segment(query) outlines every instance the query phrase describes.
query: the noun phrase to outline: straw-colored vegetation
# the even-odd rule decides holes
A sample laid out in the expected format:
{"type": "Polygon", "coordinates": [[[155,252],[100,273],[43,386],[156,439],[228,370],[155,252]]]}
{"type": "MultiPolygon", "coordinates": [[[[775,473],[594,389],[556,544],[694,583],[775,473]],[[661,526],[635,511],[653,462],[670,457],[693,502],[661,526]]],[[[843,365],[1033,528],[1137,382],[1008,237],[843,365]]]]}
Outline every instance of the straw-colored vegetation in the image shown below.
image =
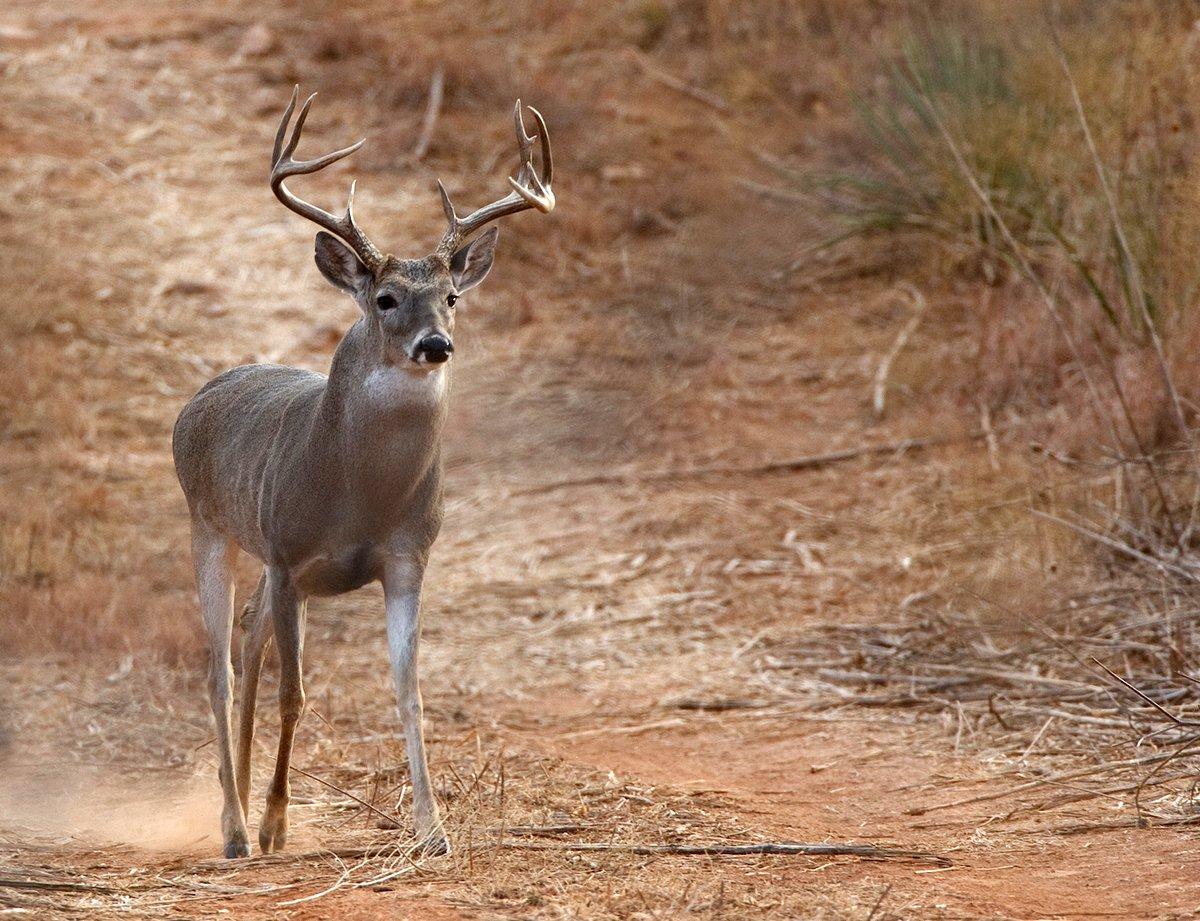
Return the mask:
{"type": "MultiPolygon", "coordinates": [[[[858,126],[841,167],[792,177],[827,207],[835,227],[828,241],[879,235],[924,242],[926,257],[939,269],[996,288],[983,309],[1019,313],[1019,322],[1038,331],[1022,341],[983,341],[978,358],[991,408],[1025,415],[1076,403],[1091,428],[1064,433],[1070,448],[1097,446],[1124,456],[1175,445],[1187,427],[1186,405],[1196,397],[1194,350],[1200,265],[1197,253],[1196,161],[1197,41],[1193,4],[1128,3],[965,5],[956,12],[911,21],[892,47],[879,51],[879,67],[852,92],[858,126]],[[1164,341],[1161,368],[1153,336],[1164,341]]],[[[975,319],[986,329],[992,322],[982,314],[975,319]]]]}

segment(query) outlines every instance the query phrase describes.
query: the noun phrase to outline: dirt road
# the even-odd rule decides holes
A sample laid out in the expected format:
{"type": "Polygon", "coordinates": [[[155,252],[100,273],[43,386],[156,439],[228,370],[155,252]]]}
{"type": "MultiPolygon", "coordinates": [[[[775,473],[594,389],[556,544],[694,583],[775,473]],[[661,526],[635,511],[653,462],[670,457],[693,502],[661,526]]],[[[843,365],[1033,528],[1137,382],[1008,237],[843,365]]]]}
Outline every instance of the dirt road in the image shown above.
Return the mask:
{"type": "MultiPolygon", "coordinates": [[[[416,4],[327,16],[306,3],[273,10],[203,1],[185,4],[13,3],[0,16],[2,249],[9,290],[5,521],[33,589],[20,611],[49,638],[3,664],[7,759],[0,876],[43,880],[45,887],[0,889],[0,902],[39,918],[87,910],[158,917],[431,918],[537,917],[968,918],[1191,917],[1200,906],[1200,857],[1186,831],[1125,829],[1081,836],[1060,834],[1064,816],[1017,815],[1006,798],[920,813],[922,809],[1002,789],[1016,762],[995,756],[981,721],[840,702],[819,669],[831,630],[924,617],[954,581],[983,570],[995,541],[972,527],[978,510],[1005,488],[975,439],[797,472],[688,474],[699,465],[734,468],[848,447],[973,431],[974,411],[901,382],[882,422],[870,410],[875,369],[908,316],[892,278],[828,262],[819,285],[779,276],[811,229],[794,204],[749,196],[745,136],[785,150],[790,132],[820,132],[819,123],[758,125],[664,85],[577,9],[531,36],[524,56],[498,53],[514,24],[416,4]],[[311,185],[330,200],[357,176],[359,218],[398,252],[432,245],[440,228],[434,177],[480,199],[500,186],[511,88],[546,111],[559,146],[561,204],[553,219],[506,226],[494,275],[464,312],[448,440],[448,515],[428,579],[423,671],[433,770],[457,849],[449,859],[416,859],[369,849],[407,834],[377,828],[379,817],[336,789],[296,776],[292,856],[215,863],[217,800],[182,505],[169,464],[168,435],[175,411],[209,374],[250,359],[321,368],[356,311],[313,271],[310,230],[275,204],[264,182],[272,127],[294,79],[323,92],[309,128],[313,149],[369,136],[360,162],[311,185]],[[864,843],[938,853],[950,864],[846,858],[657,856],[562,850],[562,843],[755,842],[765,840],[864,843]],[[435,47],[403,55],[386,36],[440,37],[453,60],[447,102],[428,159],[409,163],[435,47]],[[560,484],[617,471],[623,483],[560,484]]],[[[305,663],[311,712],[297,741],[297,765],[382,811],[406,814],[403,748],[395,735],[379,592],[312,604],[305,663]]],[[[939,319],[911,345],[931,364],[960,344],[950,290],[937,292],[939,319]]],[[[273,751],[273,676],[265,684],[256,791],[273,751]]]]}

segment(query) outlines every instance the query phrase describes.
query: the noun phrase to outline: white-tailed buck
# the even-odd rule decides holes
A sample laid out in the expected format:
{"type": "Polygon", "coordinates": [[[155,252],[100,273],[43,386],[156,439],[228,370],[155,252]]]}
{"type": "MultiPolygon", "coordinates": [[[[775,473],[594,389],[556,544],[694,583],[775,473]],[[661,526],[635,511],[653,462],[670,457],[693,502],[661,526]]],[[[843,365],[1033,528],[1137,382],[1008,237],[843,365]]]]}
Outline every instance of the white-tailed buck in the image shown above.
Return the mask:
{"type": "Polygon", "coordinates": [[[352,297],[363,313],[337,347],[328,376],[272,364],[241,366],[212,379],[184,406],[173,431],[175,467],[190,509],[193,562],[210,652],[209,695],[216,722],[225,857],[248,856],[247,818],[256,693],[266,647],[273,633],[280,657],[280,739],[259,833],[263,853],[280,849],[286,842],[290,760],[295,730],[305,705],[301,672],[307,598],[345,593],[377,580],[383,583],[389,652],[411,774],[415,831],[428,851],[449,849],[428,774],[417,669],[421,587],[428,554],[442,521],[442,445],[456,300],[484,279],[492,264],[498,232],[494,227],[469,241],[468,236],[489,222],[530,208],[547,213],[554,207],[551,148],[544,120],[532,107],[541,149],[541,172],[533,167],[533,138],[526,134],[519,99],[514,115],[521,166],[508,195],[461,218],[438,183],[449,226],[432,255],[410,260],[383,254],[356,225],[352,214],[353,184],[347,209],[340,218],[298,198],[283,183],[291,177],[316,172],[356,151],[364,142],[309,160],[293,159],[313,97],[305,102],[288,137],[298,86],[278,128],[271,162],[270,187],[284,206],[317,224],[316,265],[328,281],[352,297]],[[240,548],[263,563],[263,574],[243,614],[242,683],[236,753],[232,752],[232,638],[235,558],[240,548]]]}

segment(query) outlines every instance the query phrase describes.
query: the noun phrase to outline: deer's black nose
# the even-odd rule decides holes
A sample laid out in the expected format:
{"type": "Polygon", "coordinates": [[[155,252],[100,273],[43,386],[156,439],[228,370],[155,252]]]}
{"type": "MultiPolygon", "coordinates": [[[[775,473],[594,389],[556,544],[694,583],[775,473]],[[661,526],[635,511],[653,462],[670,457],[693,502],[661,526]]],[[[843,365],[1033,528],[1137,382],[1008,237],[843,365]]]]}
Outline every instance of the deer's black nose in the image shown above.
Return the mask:
{"type": "Polygon", "coordinates": [[[416,348],[417,358],[423,358],[430,363],[438,364],[446,362],[454,350],[453,344],[446,336],[439,334],[431,334],[421,339],[417,344],[416,348]]]}

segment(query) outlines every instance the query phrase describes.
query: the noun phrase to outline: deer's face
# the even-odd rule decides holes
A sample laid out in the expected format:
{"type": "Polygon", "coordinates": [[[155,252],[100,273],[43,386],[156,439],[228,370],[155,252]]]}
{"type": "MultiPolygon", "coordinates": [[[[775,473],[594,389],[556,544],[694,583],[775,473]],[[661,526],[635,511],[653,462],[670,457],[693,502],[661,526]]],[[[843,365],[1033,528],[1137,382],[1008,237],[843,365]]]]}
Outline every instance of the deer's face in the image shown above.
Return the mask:
{"type": "Polygon", "coordinates": [[[375,272],[369,271],[343,243],[325,232],[316,235],[316,261],[321,273],[335,286],[351,295],[365,315],[371,339],[379,349],[378,357],[382,364],[417,374],[428,373],[449,361],[454,351],[453,338],[456,304],[460,296],[483,281],[492,264],[498,231],[494,226],[457,250],[448,261],[436,255],[417,260],[400,260],[389,256],[375,272]]]}
{"type": "Polygon", "coordinates": [[[289,209],[324,228],[316,237],[316,263],[327,280],[353,297],[363,311],[370,340],[378,348],[374,359],[388,368],[424,375],[446,363],[452,355],[455,300],[484,279],[492,264],[498,232],[494,226],[467,240],[492,221],[530,209],[548,214],[554,207],[552,151],[544,119],[536,109],[528,107],[537,124],[541,169],[534,169],[533,137],[526,132],[520,99],[512,111],[520,162],[516,178],[509,177],[510,193],[460,218],[441,182],[438,187],[448,226],[432,256],[417,260],[400,260],[383,254],[356,225],[353,214],[354,183],[343,215],[337,217],[297,197],[284,184],[289,177],[314,173],[360,149],[364,141],[309,160],[295,160],[294,154],[315,95],[308,98],[291,125],[299,95],[298,85],[278,127],[272,152],[270,185],[277,198],[289,209]]]}

